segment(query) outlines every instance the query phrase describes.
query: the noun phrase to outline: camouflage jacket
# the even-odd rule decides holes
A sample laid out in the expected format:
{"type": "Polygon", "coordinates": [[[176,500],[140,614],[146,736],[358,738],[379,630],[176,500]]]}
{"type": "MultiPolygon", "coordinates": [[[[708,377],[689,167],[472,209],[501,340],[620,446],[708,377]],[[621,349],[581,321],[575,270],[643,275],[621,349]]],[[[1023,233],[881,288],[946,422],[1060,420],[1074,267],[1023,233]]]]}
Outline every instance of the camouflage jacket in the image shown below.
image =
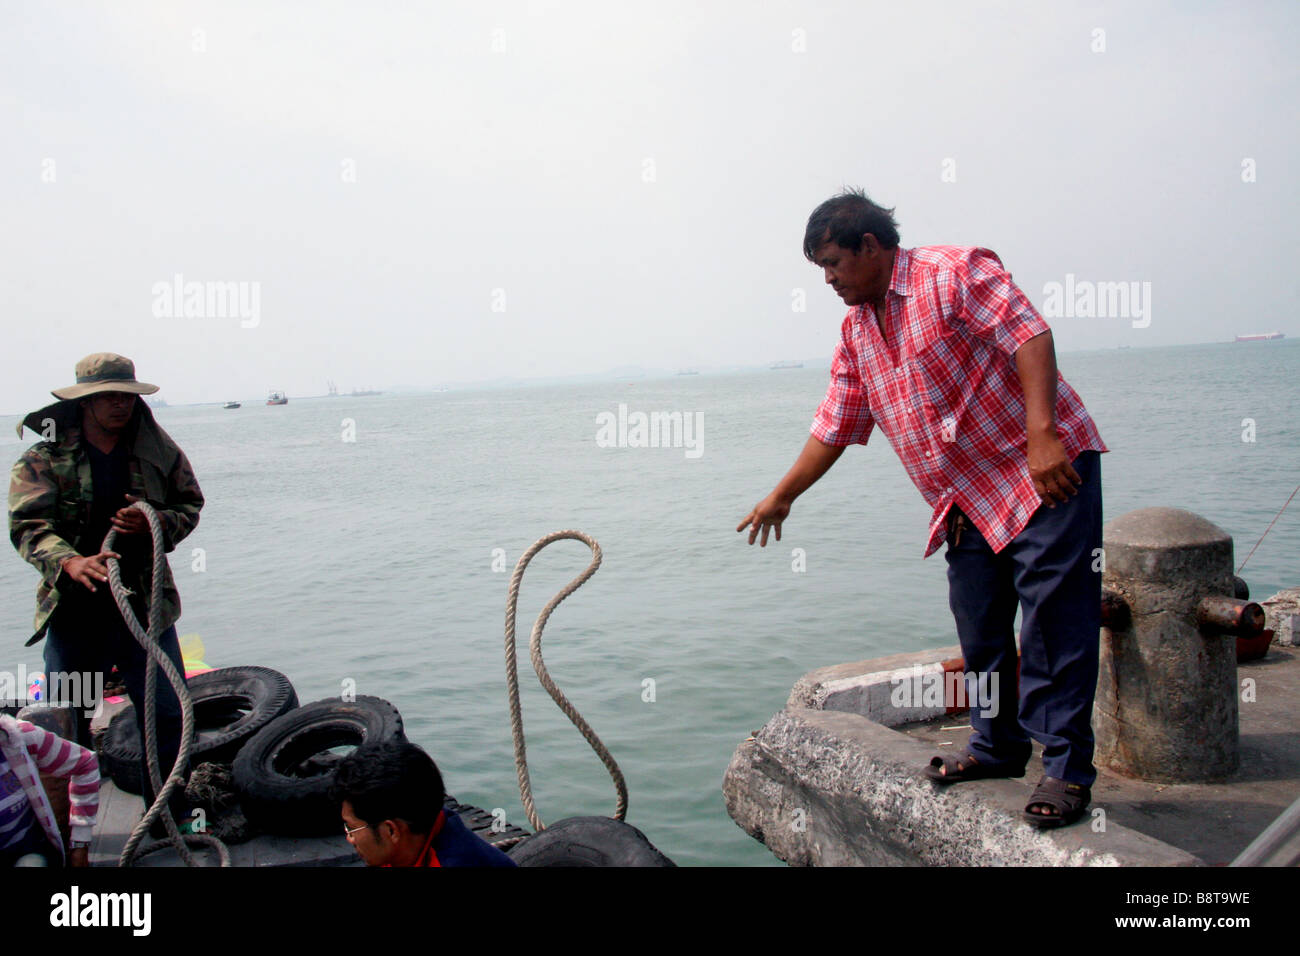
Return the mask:
{"type": "MultiPolygon", "coordinates": [[[[80,408],[77,400],[60,401],[28,415],[18,427],[20,438],[24,426],[51,438],[29,448],[12,469],[8,501],[10,537],[20,556],[38,569],[42,579],[37,591],[35,633],[26,644],[31,645],[43,638],[59,598],[57,584],[64,559],[78,555],[90,519],[94,490],[90,461],[81,441],[80,408]]],[[[133,430],[122,437],[130,450],[130,493],[155,507],[163,529],[165,550],[169,552],[196,527],[204,499],[188,459],[167,433],[156,422],[148,405],[140,400],[133,430]]],[[[163,582],[162,628],[170,625],[180,617],[181,603],[169,567],[163,582]]],[[[138,594],[149,596],[152,573],[148,561],[136,568],[122,562],[123,583],[138,594]]],[[[90,545],[97,551],[100,543],[90,545]]]]}

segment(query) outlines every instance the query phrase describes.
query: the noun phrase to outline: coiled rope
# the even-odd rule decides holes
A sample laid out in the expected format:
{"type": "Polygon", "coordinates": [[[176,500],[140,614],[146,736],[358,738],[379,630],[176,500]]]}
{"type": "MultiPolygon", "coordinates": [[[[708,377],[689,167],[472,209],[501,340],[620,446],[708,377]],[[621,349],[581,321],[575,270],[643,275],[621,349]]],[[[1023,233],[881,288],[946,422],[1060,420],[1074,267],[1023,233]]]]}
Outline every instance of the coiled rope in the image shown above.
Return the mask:
{"type": "MultiPolygon", "coordinates": [[[[198,866],[186,843],[214,847],[224,868],[231,865],[228,849],[218,838],[205,834],[181,834],[167,807],[170,795],[182,780],[181,768],[188,763],[195,732],[192,701],[182,676],[159,645],[163,580],[166,567],[163,532],[156,512],[147,502],[137,501],[130,506],[145,514],[152,539],[152,578],[147,631],[141,625],[129,603],[130,591],[122,583],[118,559],[107,559],[110,590],[129,630],[148,656],[144,696],[145,736],[143,743],[149,777],[157,797],[133,830],[117,864],[124,868],[146,854],[174,845],[185,866],[198,866]],[[156,704],[157,671],[160,666],[180,701],[182,720],[181,743],[178,755],[165,783],[161,781],[157,749],[156,704]],[[142,840],[160,815],[169,838],[138,848],[142,840]]],[[[101,550],[110,551],[118,531],[114,527],[105,537],[101,550]]]]}
{"type": "MultiPolygon", "coordinates": [[[[602,551],[597,542],[587,534],[574,530],[562,530],[547,535],[537,541],[520,557],[510,581],[505,620],[506,671],[512,734],[521,801],[531,825],[538,832],[546,828],[536,812],[529,777],[518,687],[515,627],[518,593],[525,568],[535,555],[550,544],[563,539],[579,540],[589,546],[594,555],[588,567],[548,602],[536,619],[530,635],[530,655],[533,667],[542,685],[591,746],[610,774],[617,792],[617,803],[614,819],[622,821],[627,814],[628,794],[624,777],[616,762],[590,726],[554,683],[542,660],[541,635],[548,618],[557,606],[591,577],[602,563],[602,551]]],[[[524,837],[494,844],[503,849],[524,837]]]]}

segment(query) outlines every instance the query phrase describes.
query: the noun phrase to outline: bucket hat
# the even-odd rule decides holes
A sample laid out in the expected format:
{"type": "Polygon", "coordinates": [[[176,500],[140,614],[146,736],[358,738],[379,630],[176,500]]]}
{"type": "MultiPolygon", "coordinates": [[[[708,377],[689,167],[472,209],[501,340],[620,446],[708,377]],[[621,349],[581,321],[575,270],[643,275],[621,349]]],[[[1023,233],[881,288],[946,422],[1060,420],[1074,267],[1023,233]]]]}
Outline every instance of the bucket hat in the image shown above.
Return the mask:
{"type": "Polygon", "coordinates": [[[52,394],[61,400],[77,399],[102,392],[122,392],[140,395],[148,395],[159,391],[159,386],[136,381],[134,363],[126,357],[112,353],[95,353],[84,357],[75,366],[76,385],[53,390],[52,394]]]}

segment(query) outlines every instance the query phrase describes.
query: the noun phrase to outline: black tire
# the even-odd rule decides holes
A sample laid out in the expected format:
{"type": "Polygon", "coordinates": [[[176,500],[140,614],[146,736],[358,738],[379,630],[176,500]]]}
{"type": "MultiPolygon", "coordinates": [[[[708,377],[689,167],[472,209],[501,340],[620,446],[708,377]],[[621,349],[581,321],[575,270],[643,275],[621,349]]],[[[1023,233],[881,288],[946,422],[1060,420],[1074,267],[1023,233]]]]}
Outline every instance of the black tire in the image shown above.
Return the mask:
{"type": "MultiPolygon", "coordinates": [[[[288,678],[275,670],[259,666],[240,666],[218,669],[199,674],[185,681],[195,708],[196,737],[191,752],[190,766],[203,762],[231,763],[244,744],[271,721],[298,707],[297,695],[288,678]]],[[[134,794],[142,793],[142,748],[133,705],[128,704],[110,723],[102,737],[99,747],[101,768],[119,788],[134,794]]]]}
{"type": "Polygon", "coordinates": [[[375,697],[360,696],[350,703],[332,699],[310,703],[271,722],[242,748],[233,766],[234,783],[245,815],[254,826],[270,833],[299,836],[341,834],[340,809],[328,796],[336,757],[322,752],[335,747],[405,739],[400,714],[389,702],[375,697]]]}
{"type": "Polygon", "coordinates": [[[655,848],[641,831],[629,824],[606,817],[589,816],[563,819],[513,847],[508,854],[520,867],[674,867],[674,863],[655,848]]]}

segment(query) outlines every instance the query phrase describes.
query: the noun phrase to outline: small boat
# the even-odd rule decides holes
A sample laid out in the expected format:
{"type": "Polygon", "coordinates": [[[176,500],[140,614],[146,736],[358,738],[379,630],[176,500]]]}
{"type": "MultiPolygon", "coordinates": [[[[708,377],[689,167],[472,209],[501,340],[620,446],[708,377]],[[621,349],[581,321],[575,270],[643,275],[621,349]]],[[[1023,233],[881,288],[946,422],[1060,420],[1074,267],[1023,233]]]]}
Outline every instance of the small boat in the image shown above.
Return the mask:
{"type": "Polygon", "coordinates": [[[283,391],[271,391],[266,402],[267,406],[276,405],[286,405],[288,401],[287,397],[283,391]]]}
{"type": "Polygon", "coordinates": [[[241,407],[241,403],[236,401],[228,401],[223,406],[224,409],[237,409],[241,407]]]}
{"type": "Polygon", "coordinates": [[[1234,341],[1239,342],[1274,340],[1284,339],[1284,333],[1278,331],[1273,332],[1242,335],[1236,335],[1234,341]]]}

